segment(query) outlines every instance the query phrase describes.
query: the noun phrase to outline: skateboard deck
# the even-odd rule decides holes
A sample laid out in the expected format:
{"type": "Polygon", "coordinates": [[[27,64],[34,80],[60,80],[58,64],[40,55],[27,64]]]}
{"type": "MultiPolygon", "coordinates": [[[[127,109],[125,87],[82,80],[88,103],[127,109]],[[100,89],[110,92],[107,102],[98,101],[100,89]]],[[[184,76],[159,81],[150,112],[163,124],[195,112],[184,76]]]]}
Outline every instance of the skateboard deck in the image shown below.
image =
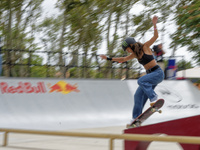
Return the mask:
{"type": "Polygon", "coordinates": [[[156,112],[162,113],[160,112],[163,112],[159,109],[163,106],[164,102],[164,99],[161,99],[157,100],[155,104],[152,106],[151,106],[145,111],[141,114],[129,125],[128,126],[127,128],[132,128],[141,126],[141,124],[153,114],[156,112]]]}

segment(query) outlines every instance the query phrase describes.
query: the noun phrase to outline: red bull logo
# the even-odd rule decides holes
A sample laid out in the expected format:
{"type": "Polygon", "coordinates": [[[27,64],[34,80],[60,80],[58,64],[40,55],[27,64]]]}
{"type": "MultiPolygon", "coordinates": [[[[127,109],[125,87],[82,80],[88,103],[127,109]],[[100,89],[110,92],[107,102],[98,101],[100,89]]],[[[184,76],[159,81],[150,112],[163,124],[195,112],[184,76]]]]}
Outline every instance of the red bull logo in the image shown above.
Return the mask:
{"type": "Polygon", "coordinates": [[[44,82],[37,82],[37,85],[33,86],[35,85],[31,85],[33,84],[29,82],[18,82],[17,86],[9,85],[9,83],[5,82],[0,82],[0,89],[2,94],[6,94],[25,93],[29,94],[30,93],[46,93],[46,90],[44,82]]]}
{"type": "MultiPolygon", "coordinates": [[[[38,82],[34,83],[28,82],[21,82],[23,81],[16,83],[15,85],[11,85],[11,83],[5,82],[0,82],[0,90],[1,94],[32,94],[30,93],[43,94],[48,93],[48,91],[46,89],[45,82],[38,82]]],[[[47,87],[50,89],[49,93],[56,92],[62,93],[63,94],[67,94],[71,92],[79,92],[77,84],[72,85],[64,81],[60,81],[58,82],[52,86],[51,87],[51,83],[46,83],[47,87]]]]}
{"type": "Polygon", "coordinates": [[[64,81],[60,81],[58,82],[52,86],[50,84],[49,86],[50,90],[49,93],[56,92],[62,93],[63,94],[67,94],[71,92],[80,92],[78,89],[78,88],[77,84],[72,85],[64,81]]]}

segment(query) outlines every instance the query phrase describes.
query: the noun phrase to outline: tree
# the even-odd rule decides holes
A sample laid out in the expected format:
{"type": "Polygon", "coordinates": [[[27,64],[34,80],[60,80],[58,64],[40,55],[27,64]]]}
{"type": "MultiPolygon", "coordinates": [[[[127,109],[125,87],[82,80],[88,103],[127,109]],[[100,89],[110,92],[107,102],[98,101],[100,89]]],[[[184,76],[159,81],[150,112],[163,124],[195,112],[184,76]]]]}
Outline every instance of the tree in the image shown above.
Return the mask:
{"type": "MultiPolygon", "coordinates": [[[[199,2],[186,0],[170,0],[167,4],[165,1],[157,0],[146,0],[141,1],[123,0],[57,0],[56,6],[60,12],[49,18],[41,18],[41,5],[42,1],[24,0],[0,1],[0,14],[2,25],[0,28],[0,33],[3,38],[3,45],[4,49],[19,49],[24,51],[15,52],[8,50],[4,55],[4,59],[8,64],[23,63],[29,50],[44,50],[48,52],[48,56],[45,65],[55,65],[59,66],[48,70],[50,71],[55,69],[60,72],[64,73],[74,67],[73,72],[78,72],[79,77],[89,78],[96,75],[93,74],[103,72],[100,76],[106,78],[111,77],[109,73],[112,73],[119,77],[122,73],[125,66],[129,68],[138,68],[135,63],[135,60],[130,61],[126,64],[116,64],[108,62],[99,64],[97,51],[104,43],[106,46],[108,56],[119,56],[126,55],[121,48],[121,44],[123,39],[128,36],[134,36],[138,40],[146,40],[145,37],[146,32],[153,32],[152,27],[151,18],[153,14],[159,14],[159,23],[163,27],[160,29],[161,37],[166,33],[165,27],[170,23],[175,20],[177,23],[178,29],[172,36],[173,42],[171,46],[175,50],[180,46],[188,46],[190,51],[196,52],[195,59],[199,60],[199,28],[198,24],[199,20],[199,11],[195,11],[199,9],[199,2]],[[143,4],[145,8],[141,12],[139,15],[133,15],[129,12],[136,4],[143,4]],[[40,39],[43,45],[39,48],[35,40],[39,35],[41,35],[40,39]],[[65,64],[66,55],[70,57],[67,64],[65,64]],[[43,19],[38,26],[37,20],[38,18],[43,19]],[[115,69],[116,67],[120,66],[122,70],[115,69]],[[91,65],[95,69],[89,68],[91,65]],[[171,21],[172,16],[174,20],[171,21]]],[[[6,76],[12,75],[13,76],[24,76],[24,71],[28,70],[22,66],[19,69],[13,66],[5,68],[6,76]]],[[[33,59],[34,53],[31,53],[30,58],[33,59]]],[[[27,77],[29,75],[25,73],[27,77]]]]}
{"type": "MultiPolygon", "coordinates": [[[[59,39],[62,22],[62,18],[59,16],[60,17],[55,16],[57,17],[50,17],[46,18],[39,24],[37,32],[41,34],[38,35],[42,35],[39,38],[42,44],[42,50],[46,52],[48,54],[47,56],[47,60],[45,64],[45,65],[50,66],[58,65],[60,64],[59,58],[62,56],[62,51],[60,52],[58,51],[59,45],[59,39]]],[[[60,72],[60,68],[59,67],[55,67],[55,69],[58,71],[56,72],[60,72]]],[[[47,69],[47,72],[50,71],[48,67],[47,69]]],[[[62,65],[64,63],[62,62],[61,62],[62,65]]]]}
{"type": "MultiPolygon", "coordinates": [[[[7,50],[4,54],[4,58],[6,62],[6,64],[13,64],[16,62],[22,63],[24,59],[24,52],[22,51],[17,52],[13,50],[15,49],[22,50],[27,50],[31,48],[32,49],[37,50],[36,46],[33,42],[35,38],[33,35],[37,18],[40,16],[40,11],[41,13],[40,7],[43,0],[34,0],[36,1],[30,0],[10,0],[6,1],[1,1],[0,5],[1,13],[1,18],[2,26],[1,31],[3,39],[2,44],[3,42],[3,48],[7,50]]],[[[6,65],[4,68],[4,74],[7,76],[17,76],[18,72],[15,71],[19,71],[19,76],[23,75],[25,70],[22,65],[19,70],[16,70],[14,66],[9,65],[11,66],[6,65]]]]}
{"type": "Polygon", "coordinates": [[[175,22],[176,20],[177,28],[176,32],[172,35],[173,43],[172,41],[172,46],[176,45],[180,45],[181,47],[186,46],[188,47],[188,51],[196,53],[195,54],[193,57],[194,61],[195,59],[200,66],[200,28],[199,24],[200,20],[200,9],[199,11],[200,5],[200,1],[196,0],[185,0],[178,4],[176,8],[176,17],[174,18],[175,22]]]}
{"type": "MultiPolygon", "coordinates": [[[[116,55],[123,49],[119,49],[121,46],[122,41],[126,36],[130,36],[133,31],[130,31],[130,11],[133,5],[137,3],[139,0],[134,1],[128,0],[115,0],[117,1],[110,0],[106,1],[102,0],[97,0],[97,5],[99,9],[101,14],[100,15],[101,20],[105,20],[101,23],[103,23],[103,34],[104,32],[103,38],[105,39],[107,48],[107,55],[112,56],[116,55]]],[[[114,71],[113,69],[105,69],[104,72],[105,77],[108,78],[110,76],[111,72],[115,72],[114,71]]],[[[106,68],[112,68],[113,64],[109,62],[106,62],[103,67],[106,68]]]]}
{"type": "Polygon", "coordinates": [[[78,65],[78,61],[82,61],[83,68],[80,73],[84,77],[88,77],[89,71],[87,66],[92,64],[91,63],[92,57],[95,57],[97,48],[101,42],[101,29],[99,26],[99,20],[97,12],[95,3],[95,1],[91,0],[82,1],[78,1],[70,0],[72,1],[65,0],[61,0],[59,7],[61,11],[62,9],[63,14],[62,14],[64,19],[62,28],[62,32],[60,40],[60,52],[62,51],[63,53],[64,48],[67,48],[67,52],[70,53],[74,54],[72,59],[68,66],[76,66],[78,65]],[[83,57],[82,58],[78,60],[78,58],[76,54],[78,54],[79,53],[83,53],[83,57]],[[89,58],[87,56],[91,53],[95,53],[89,58]]]}

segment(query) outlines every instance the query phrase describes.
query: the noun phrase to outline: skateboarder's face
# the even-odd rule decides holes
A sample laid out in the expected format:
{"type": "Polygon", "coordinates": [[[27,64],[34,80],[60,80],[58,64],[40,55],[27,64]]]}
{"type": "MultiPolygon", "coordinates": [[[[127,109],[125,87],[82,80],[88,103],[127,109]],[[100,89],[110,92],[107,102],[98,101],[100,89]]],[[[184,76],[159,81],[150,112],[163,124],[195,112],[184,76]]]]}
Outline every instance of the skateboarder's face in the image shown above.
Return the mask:
{"type": "Polygon", "coordinates": [[[132,49],[129,47],[127,47],[126,50],[128,53],[133,53],[132,49]]]}

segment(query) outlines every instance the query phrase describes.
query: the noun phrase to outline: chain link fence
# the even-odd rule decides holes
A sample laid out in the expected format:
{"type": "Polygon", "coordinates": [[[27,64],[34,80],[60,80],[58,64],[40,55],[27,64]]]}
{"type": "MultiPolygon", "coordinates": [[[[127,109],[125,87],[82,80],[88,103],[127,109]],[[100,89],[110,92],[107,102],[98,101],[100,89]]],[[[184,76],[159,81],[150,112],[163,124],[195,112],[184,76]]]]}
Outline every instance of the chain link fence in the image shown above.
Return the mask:
{"type": "MultiPolygon", "coordinates": [[[[8,77],[50,77],[73,78],[105,78],[112,79],[133,78],[137,78],[140,76],[141,66],[137,64],[135,60],[123,63],[119,63],[102,60],[100,58],[96,53],[87,54],[85,53],[72,53],[62,52],[40,51],[20,50],[14,49],[1,49],[2,61],[2,75],[8,77]]],[[[115,56],[118,57],[120,56],[115,56]]]]}
{"type": "MultiPolygon", "coordinates": [[[[40,77],[48,78],[46,77],[57,78],[87,78],[122,79],[136,79],[140,77],[145,71],[142,66],[138,63],[136,59],[127,62],[121,63],[113,62],[109,61],[101,60],[99,56],[96,52],[88,54],[84,53],[80,53],[72,52],[71,53],[65,52],[41,51],[22,50],[12,49],[1,49],[2,63],[2,76],[11,77],[40,77]]],[[[114,55],[116,56],[109,56],[112,57],[123,57],[114,55]]]]}

